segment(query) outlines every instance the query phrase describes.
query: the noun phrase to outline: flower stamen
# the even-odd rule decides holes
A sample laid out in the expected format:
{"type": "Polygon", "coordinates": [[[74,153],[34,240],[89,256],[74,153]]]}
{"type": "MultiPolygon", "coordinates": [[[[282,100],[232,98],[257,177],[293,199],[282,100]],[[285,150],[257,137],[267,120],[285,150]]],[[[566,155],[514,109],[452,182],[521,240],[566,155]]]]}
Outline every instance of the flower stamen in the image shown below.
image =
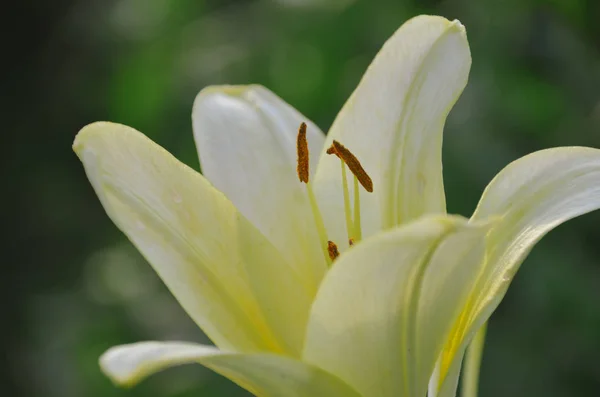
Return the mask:
{"type": "Polygon", "coordinates": [[[336,259],[339,255],[339,252],[337,246],[334,242],[330,241],[328,241],[328,252],[329,256],[332,261],[336,259]]]}
{"type": "Polygon", "coordinates": [[[328,264],[332,264],[328,253],[327,241],[327,236],[326,231],[322,217],[313,191],[311,186],[308,182],[306,185],[307,192],[309,199],[310,204],[318,234],[321,245],[323,251],[328,264]]]}
{"type": "MultiPolygon", "coordinates": [[[[372,181],[356,157],[344,146],[334,139],[332,146],[327,149],[326,153],[335,155],[340,159],[343,191],[344,210],[349,247],[353,245],[362,238],[360,210],[360,204],[359,183],[368,193],[373,191],[372,181]],[[354,200],[354,209],[351,205],[347,176],[346,165],[353,174],[354,200]]],[[[303,121],[299,126],[296,145],[297,149],[297,173],[300,181],[306,184],[307,193],[322,249],[326,260],[330,265],[339,254],[338,246],[328,239],[322,216],[313,190],[309,180],[309,152],[307,138],[307,125],[303,121]]]]}
{"type": "Polygon", "coordinates": [[[297,171],[300,182],[306,183],[306,189],[314,219],[315,224],[323,252],[326,260],[329,265],[333,262],[329,251],[327,235],[322,216],[319,209],[311,184],[309,182],[309,153],[306,135],[307,123],[302,122],[299,128],[297,138],[297,171]]]}
{"type": "Polygon", "coordinates": [[[340,158],[342,166],[342,183],[344,199],[344,209],[348,236],[349,240],[355,241],[360,241],[362,237],[362,233],[360,213],[360,205],[359,182],[367,192],[373,192],[373,186],[372,181],[356,157],[344,146],[334,139],[332,144],[326,151],[327,154],[333,154],[340,158]],[[345,166],[347,166],[354,175],[354,213],[352,219],[348,186],[345,166]]]}
{"type": "Polygon", "coordinates": [[[352,220],[350,202],[349,191],[348,187],[347,178],[346,167],[344,162],[340,157],[342,180],[343,190],[344,210],[346,223],[346,227],[348,238],[354,237],[354,224],[352,220]]]}
{"type": "Polygon", "coordinates": [[[300,182],[309,183],[309,156],[308,145],[306,136],[306,132],[307,128],[306,123],[302,122],[299,128],[297,138],[297,171],[300,182]]]}
{"type": "Polygon", "coordinates": [[[354,236],[359,242],[362,238],[362,229],[361,225],[360,206],[359,182],[356,176],[354,177],[354,223],[354,236]]]}
{"type": "Polygon", "coordinates": [[[332,145],[327,151],[327,154],[336,154],[339,158],[343,160],[350,170],[356,177],[360,183],[367,192],[373,192],[373,185],[371,179],[362,166],[357,158],[344,146],[334,139],[332,145]]]}

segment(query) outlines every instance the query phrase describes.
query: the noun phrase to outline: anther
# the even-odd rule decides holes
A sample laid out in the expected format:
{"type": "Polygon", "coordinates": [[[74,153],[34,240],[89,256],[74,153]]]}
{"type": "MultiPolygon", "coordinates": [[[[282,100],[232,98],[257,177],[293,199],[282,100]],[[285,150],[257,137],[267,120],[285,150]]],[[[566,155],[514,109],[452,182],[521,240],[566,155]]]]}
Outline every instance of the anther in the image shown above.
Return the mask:
{"type": "Polygon", "coordinates": [[[331,264],[331,252],[329,246],[326,242],[328,241],[322,217],[313,191],[309,181],[309,153],[307,139],[306,135],[307,127],[306,123],[302,122],[298,130],[297,141],[297,172],[300,182],[304,182],[306,185],[306,189],[309,200],[321,246],[325,259],[328,264],[331,264]]]}
{"type": "Polygon", "coordinates": [[[350,170],[356,177],[360,183],[367,192],[373,192],[373,185],[371,179],[362,166],[357,158],[344,146],[335,140],[334,140],[331,147],[327,149],[326,154],[334,154],[338,156],[347,165],[350,170]]]}
{"type": "Polygon", "coordinates": [[[297,170],[298,176],[300,181],[308,184],[309,180],[309,156],[308,145],[306,135],[306,131],[307,127],[306,123],[302,122],[299,128],[297,138],[297,170]]]}
{"type": "Polygon", "coordinates": [[[330,241],[328,241],[328,252],[329,256],[332,261],[336,259],[339,255],[339,252],[337,246],[334,242],[330,241]]]}
{"type": "Polygon", "coordinates": [[[353,246],[355,241],[354,238],[349,238],[348,242],[349,244],[349,246],[353,246]]]}

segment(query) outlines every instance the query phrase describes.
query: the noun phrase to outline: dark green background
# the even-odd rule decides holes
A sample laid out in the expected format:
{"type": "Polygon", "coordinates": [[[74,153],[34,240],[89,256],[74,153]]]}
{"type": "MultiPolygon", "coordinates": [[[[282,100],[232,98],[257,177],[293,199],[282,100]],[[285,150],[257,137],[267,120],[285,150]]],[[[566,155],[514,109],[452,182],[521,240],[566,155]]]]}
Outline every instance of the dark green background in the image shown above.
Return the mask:
{"type": "MultiPolygon", "coordinates": [[[[260,83],[266,85],[326,129],[384,40],[409,17],[422,13],[433,13],[459,19],[467,27],[473,58],[470,83],[450,117],[445,130],[444,167],[449,211],[469,216],[487,182],[508,162],[533,150],[562,145],[600,146],[600,0],[537,0],[357,1],[346,7],[323,9],[293,8],[273,1],[136,0],[28,0],[3,5],[2,88],[2,219],[5,226],[0,294],[0,308],[3,320],[0,330],[0,396],[82,397],[145,396],[240,396],[245,394],[227,381],[196,365],[165,371],[128,392],[113,387],[97,368],[97,357],[110,345],[145,339],[177,339],[206,341],[149,268],[104,214],[70,145],[80,127],[95,120],[119,121],[139,129],[194,167],[198,166],[193,145],[190,116],[193,99],[202,86],[221,83],[260,83]]],[[[568,223],[546,237],[530,255],[491,322],[482,371],[482,397],[524,396],[564,397],[600,395],[600,214],[594,213],[568,223]]]]}

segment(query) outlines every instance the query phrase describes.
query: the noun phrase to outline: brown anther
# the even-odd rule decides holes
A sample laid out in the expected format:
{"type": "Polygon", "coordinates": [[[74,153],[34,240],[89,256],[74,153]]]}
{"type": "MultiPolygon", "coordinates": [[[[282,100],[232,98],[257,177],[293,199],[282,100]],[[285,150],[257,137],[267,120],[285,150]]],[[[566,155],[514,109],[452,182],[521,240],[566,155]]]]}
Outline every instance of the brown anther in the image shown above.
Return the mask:
{"type": "Polygon", "coordinates": [[[373,192],[373,186],[372,181],[362,166],[359,161],[348,149],[337,141],[334,140],[331,147],[327,149],[326,154],[334,154],[338,156],[347,165],[350,170],[356,177],[360,183],[364,188],[368,192],[373,192]]]}
{"type": "Polygon", "coordinates": [[[328,241],[328,252],[329,256],[332,261],[336,259],[339,255],[339,252],[337,246],[334,242],[330,241],[328,241]]]}
{"type": "Polygon", "coordinates": [[[349,244],[349,246],[353,246],[354,245],[354,241],[356,241],[352,238],[349,238],[348,242],[349,244]]]}
{"type": "Polygon", "coordinates": [[[297,138],[297,171],[300,182],[309,183],[309,153],[307,140],[306,135],[306,131],[307,127],[306,123],[302,122],[299,128],[297,138]]]}

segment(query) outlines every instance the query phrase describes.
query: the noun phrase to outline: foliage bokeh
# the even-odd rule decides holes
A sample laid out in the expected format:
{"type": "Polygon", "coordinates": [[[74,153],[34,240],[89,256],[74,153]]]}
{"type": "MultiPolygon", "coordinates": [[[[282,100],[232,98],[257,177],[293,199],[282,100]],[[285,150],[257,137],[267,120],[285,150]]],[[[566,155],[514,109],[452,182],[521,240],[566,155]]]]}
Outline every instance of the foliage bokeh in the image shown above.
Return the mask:
{"type": "MultiPolygon", "coordinates": [[[[460,19],[467,28],[474,60],[469,84],[445,128],[444,165],[449,211],[470,215],[486,183],[507,163],[531,151],[553,146],[580,145],[600,147],[600,3],[595,0],[404,0],[264,0],[258,1],[138,0],[62,0],[11,2],[1,86],[4,117],[3,151],[5,250],[0,300],[6,326],[0,328],[2,389],[6,396],[243,396],[248,395],[228,381],[199,366],[176,368],[157,375],[131,390],[116,389],[99,371],[96,358],[110,345],[145,339],[177,339],[207,342],[136,251],[113,226],[99,204],[70,145],[77,130],[91,121],[108,120],[124,123],[141,130],[185,162],[198,169],[191,131],[190,110],[196,93],[207,84],[260,83],[272,89],[326,130],[379,47],[407,18],[424,12],[460,19]]],[[[572,221],[550,234],[532,251],[491,322],[482,370],[481,396],[531,396],[562,397],[600,393],[600,232],[600,214],[594,213],[572,221]]]]}

